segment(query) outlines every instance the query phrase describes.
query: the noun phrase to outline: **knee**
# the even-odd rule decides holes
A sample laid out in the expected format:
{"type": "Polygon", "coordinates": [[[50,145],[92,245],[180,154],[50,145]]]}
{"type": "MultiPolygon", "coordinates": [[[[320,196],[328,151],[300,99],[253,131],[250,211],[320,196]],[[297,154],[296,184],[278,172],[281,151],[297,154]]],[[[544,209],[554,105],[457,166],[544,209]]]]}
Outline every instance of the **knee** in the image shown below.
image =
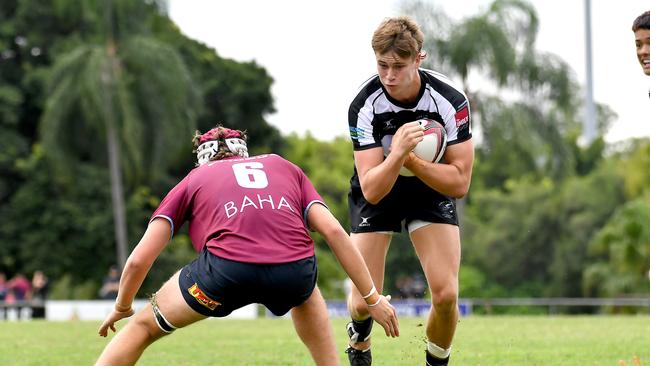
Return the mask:
{"type": "Polygon", "coordinates": [[[348,308],[350,313],[354,319],[360,319],[364,317],[368,314],[367,304],[361,297],[357,296],[350,296],[348,299],[348,308]]]}
{"type": "Polygon", "coordinates": [[[456,308],[458,300],[458,291],[457,286],[449,285],[431,289],[432,303],[437,312],[444,311],[450,311],[456,308]]]}
{"type": "Polygon", "coordinates": [[[163,332],[157,324],[153,318],[153,314],[150,308],[149,311],[144,311],[137,316],[133,321],[135,327],[139,329],[139,333],[145,338],[145,343],[150,344],[166,335],[168,333],[163,332]]]}

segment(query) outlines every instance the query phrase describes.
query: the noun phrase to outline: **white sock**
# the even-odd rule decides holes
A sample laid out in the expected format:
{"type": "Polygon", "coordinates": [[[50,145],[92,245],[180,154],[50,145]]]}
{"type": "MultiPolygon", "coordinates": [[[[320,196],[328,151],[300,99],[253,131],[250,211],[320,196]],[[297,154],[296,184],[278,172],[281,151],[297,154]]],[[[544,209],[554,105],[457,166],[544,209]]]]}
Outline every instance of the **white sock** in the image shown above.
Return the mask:
{"type": "Polygon", "coordinates": [[[428,341],[427,344],[427,351],[433,356],[440,359],[444,359],[448,357],[449,357],[451,350],[451,345],[449,348],[445,349],[442,348],[430,341],[428,341]]]}
{"type": "Polygon", "coordinates": [[[350,344],[349,343],[349,347],[353,348],[358,351],[360,351],[364,353],[369,351],[371,347],[366,347],[368,348],[362,349],[355,348],[350,344]]]}

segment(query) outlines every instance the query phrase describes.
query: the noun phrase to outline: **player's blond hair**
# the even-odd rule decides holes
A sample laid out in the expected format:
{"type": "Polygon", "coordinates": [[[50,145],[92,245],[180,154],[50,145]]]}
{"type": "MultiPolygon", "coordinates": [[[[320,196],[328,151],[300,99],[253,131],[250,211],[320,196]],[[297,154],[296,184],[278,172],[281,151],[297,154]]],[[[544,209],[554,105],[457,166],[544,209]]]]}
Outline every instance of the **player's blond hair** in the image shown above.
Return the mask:
{"type": "Polygon", "coordinates": [[[418,24],[411,17],[405,16],[397,16],[399,17],[386,18],[375,31],[372,38],[372,47],[375,53],[379,55],[384,55],[390,52],[393,52],[402,58],[412,59],[421,54],[424,36],[418,24]]]}

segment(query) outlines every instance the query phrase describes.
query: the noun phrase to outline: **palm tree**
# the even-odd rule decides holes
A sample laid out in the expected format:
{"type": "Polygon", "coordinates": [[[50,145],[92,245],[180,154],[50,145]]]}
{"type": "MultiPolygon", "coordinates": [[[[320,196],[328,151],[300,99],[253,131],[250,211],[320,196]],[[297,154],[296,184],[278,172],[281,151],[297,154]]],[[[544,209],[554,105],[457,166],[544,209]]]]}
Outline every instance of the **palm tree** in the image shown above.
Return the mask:
{"type": "MultiPolygon", "coordinates": [[[[58,57],[51,71],[48,94],[40,126],[42,143],[50,159],[60,171],[62,180],[68,176],[74,162],[83,161],[109,162],[111,196],[114,220],[118,263],[124,265],[127,254],[127,237],[123,174],[131,187],[146,181],[155,181],[164,172],[170,161],[189,138],[193,128],[198,100],[189,73],[180,57],[174,49],[147,34],[147,19],[155,15],[156,4],[125,0],[97,0],[84,2],[86,10],[95,15],[95,19],[103,19],[97,42],[89,41],[58,57]],[[178,137],[188,133],[187,139],[178,137]]],[[[68,3],[75,7],[75,0],[68,3]]]]}
{"type": "MultiPolygon", "coordinates": [[[[557,56],[537,51],[535,45],[539,23],[534,7],[524,0],[495,0],[484,10],[473,16],[454,22],[442,11],[430,3],[422,0],[405,0],[401,6],[404,13],[412,15],[420,24],[425,35],[424,49],[428,51],[429,57],[424,61],[424,65],[455,77],[461,82],[474,110],[475,122],[481,133],[481,151],[494,152],[504,147],[504,143],[521,158],[516,165],[510,165],[501,160],[501,156],[495,156],[494,167],[498,183],[503,183],[507,178],[532,171],[539,175],[564,176],[575,164],[565,136],[574,134],[580,126],[575,114],[578,102],[575,97],[577,88],[569,66],[557,56]],[[480,82],[489,91],[480,91],[469,81],[480,82]],[[496,86],[496,93],[489,90],[491,86],[496,86]]],[[[484,158],[479,150],[478,159],[484,158]]]]}
{"type": "Polygon", "coordinates": [[[650,265],[650,230],[647,223],[650,219],[650,204],[647,198],[643,197],[630,201],[620,208],[592,240],[589,246],[591,256],[597,259],[585,269],[583,279],[584,290],[588,293],[604,296],[618,296],[625,294],[646,293],[648,287],[647,278],[650,265]]]}

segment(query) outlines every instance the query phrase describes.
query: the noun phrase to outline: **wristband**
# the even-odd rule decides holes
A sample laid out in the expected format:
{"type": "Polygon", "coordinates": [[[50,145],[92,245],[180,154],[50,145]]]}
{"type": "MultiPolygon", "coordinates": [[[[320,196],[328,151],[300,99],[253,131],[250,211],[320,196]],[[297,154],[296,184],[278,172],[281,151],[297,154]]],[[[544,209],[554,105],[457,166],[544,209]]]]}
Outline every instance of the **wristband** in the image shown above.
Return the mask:
{"type": "Polygon", "coordinates": [[[373,286],[367,295],[363,296],[363,298],[364,300],[368,298],[373,295],[376,291],[376,289],[374,285],[373,286]]]}
{"type": "Polygon", "coordinates": [[[373,304],[369,304],[366,306],[370,307],[373,307],[378,305],[381,301],[383,297],[383,296],[380,295],[378,300],[373,304]]]}

